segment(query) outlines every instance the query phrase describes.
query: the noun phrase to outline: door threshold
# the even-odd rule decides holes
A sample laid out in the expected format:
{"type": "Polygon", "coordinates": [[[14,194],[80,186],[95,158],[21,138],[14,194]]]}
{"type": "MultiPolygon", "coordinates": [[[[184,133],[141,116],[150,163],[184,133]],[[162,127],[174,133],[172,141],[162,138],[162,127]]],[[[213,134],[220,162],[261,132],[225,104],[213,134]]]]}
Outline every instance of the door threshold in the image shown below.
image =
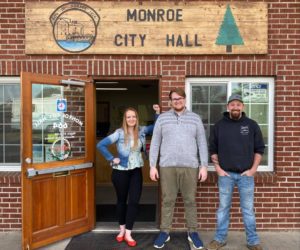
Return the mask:
{"type": "MultiPolygon", "coordinates": [[[[94,232],[101,232],[101,233],[105,232],[109,233],[114,232],[119,232],[119,227],[117,222],[97,222],[95,228],[91,231],[94,232]]],[[[135,222],[133,232],[159,232],[160,230],[156,222],[135,222]]]]}

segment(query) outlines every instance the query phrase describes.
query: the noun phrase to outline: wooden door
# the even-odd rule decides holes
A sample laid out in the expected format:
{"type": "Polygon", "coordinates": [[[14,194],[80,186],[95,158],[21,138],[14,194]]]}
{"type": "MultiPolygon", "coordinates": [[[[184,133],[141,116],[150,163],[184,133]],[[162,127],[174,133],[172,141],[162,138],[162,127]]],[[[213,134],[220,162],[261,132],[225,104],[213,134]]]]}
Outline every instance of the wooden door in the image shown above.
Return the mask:
{"type": "Polygon", "coordinates": [[[94,174],[95,132],[95,91],[92,83],[87,81],[78,81],[74,80],[68,81],[65,77],[21,72],[21,117],[22,185],[22,249],[34,249],[68,237],[76,235],[93,229],[95,221],[94,214],[94,174]]]}

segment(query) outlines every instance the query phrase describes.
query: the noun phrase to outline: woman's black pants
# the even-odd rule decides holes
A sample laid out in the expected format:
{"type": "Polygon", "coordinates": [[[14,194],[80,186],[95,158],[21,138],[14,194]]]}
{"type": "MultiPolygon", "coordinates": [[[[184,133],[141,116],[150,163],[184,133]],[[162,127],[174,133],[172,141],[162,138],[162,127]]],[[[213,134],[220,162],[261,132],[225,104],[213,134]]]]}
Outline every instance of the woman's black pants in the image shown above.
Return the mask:
{"type": "Polygon", "coordinates": [[[138,211],[139,201],[141,196],[143,179],[142,174],[142,168],[134,168],[136,169],[125,171],[113,169],[112,174],[112,180],[117,196],[117,212],[118,220],[120,225],[125,225],[126,229],[132,230],[135,219],[138,211]],[[128,199],[128,204],[126,203],[128,199]]]}

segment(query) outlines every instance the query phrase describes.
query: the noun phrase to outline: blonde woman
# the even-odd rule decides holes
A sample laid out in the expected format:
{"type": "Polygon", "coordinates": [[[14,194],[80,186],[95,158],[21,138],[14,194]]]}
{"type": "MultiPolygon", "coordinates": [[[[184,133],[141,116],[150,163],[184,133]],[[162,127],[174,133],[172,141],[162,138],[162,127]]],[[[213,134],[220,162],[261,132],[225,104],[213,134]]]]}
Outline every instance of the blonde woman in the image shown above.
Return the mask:
{"type": "MultiPolygon", "coordinates": [[[[139,126],[139,120],[137,111],[133,108],[127,108],[124,113],[122,127],[118,129],[112,134],[104,138],[97,144],[97,148],[106,159],[111,162],[112,170],[112,180],[117,196],[117,214],[120,227],[120,231],[116,238],[118,242],[126,241],[129,247],[133,247],[137,245],[136,241],[132,238],[131,233],[138,210],[139,201],[141,196],[143,181],[141,167],[143,167],[143,161],[141,153],[142,149],[146,154],[146,135],[152,134],[154,124],[147,126],[139,126]],[[108,145],[116,143],[118,156],[114,156],[108,149],[108,145]]],[[[156,113],[155,120],[156,120],[160,112],[160,107],[156,104],[152,106],[156,113]]]]}

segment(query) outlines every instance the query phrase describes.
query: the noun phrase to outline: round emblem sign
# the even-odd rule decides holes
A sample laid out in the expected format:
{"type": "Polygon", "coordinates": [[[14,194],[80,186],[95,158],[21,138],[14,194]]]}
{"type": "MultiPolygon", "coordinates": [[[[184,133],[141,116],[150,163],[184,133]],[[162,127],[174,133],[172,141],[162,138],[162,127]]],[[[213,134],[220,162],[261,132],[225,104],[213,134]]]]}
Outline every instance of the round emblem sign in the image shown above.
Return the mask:
{"type": "Polygon", "coordinates": [[[53,27],[53,36],[58,46],[64,50],[72,53],[81,52],[88,49],[94,42],[96,38],[97,34],[97,29],[100,19],[99,15],[91,8],[87,5],[79,2],[71,2],[62,5],[53,12],[50,17],[50,21],[53,27]]]}
{"type": "Polygon", "coordinates": [[[71,150],[70,142],[68,140],[64,139],[58,139],[54,141],[51,147],[51,153],[52,157],[56,160],[64,160],[68,158],[70,156],[71,150]]]}

